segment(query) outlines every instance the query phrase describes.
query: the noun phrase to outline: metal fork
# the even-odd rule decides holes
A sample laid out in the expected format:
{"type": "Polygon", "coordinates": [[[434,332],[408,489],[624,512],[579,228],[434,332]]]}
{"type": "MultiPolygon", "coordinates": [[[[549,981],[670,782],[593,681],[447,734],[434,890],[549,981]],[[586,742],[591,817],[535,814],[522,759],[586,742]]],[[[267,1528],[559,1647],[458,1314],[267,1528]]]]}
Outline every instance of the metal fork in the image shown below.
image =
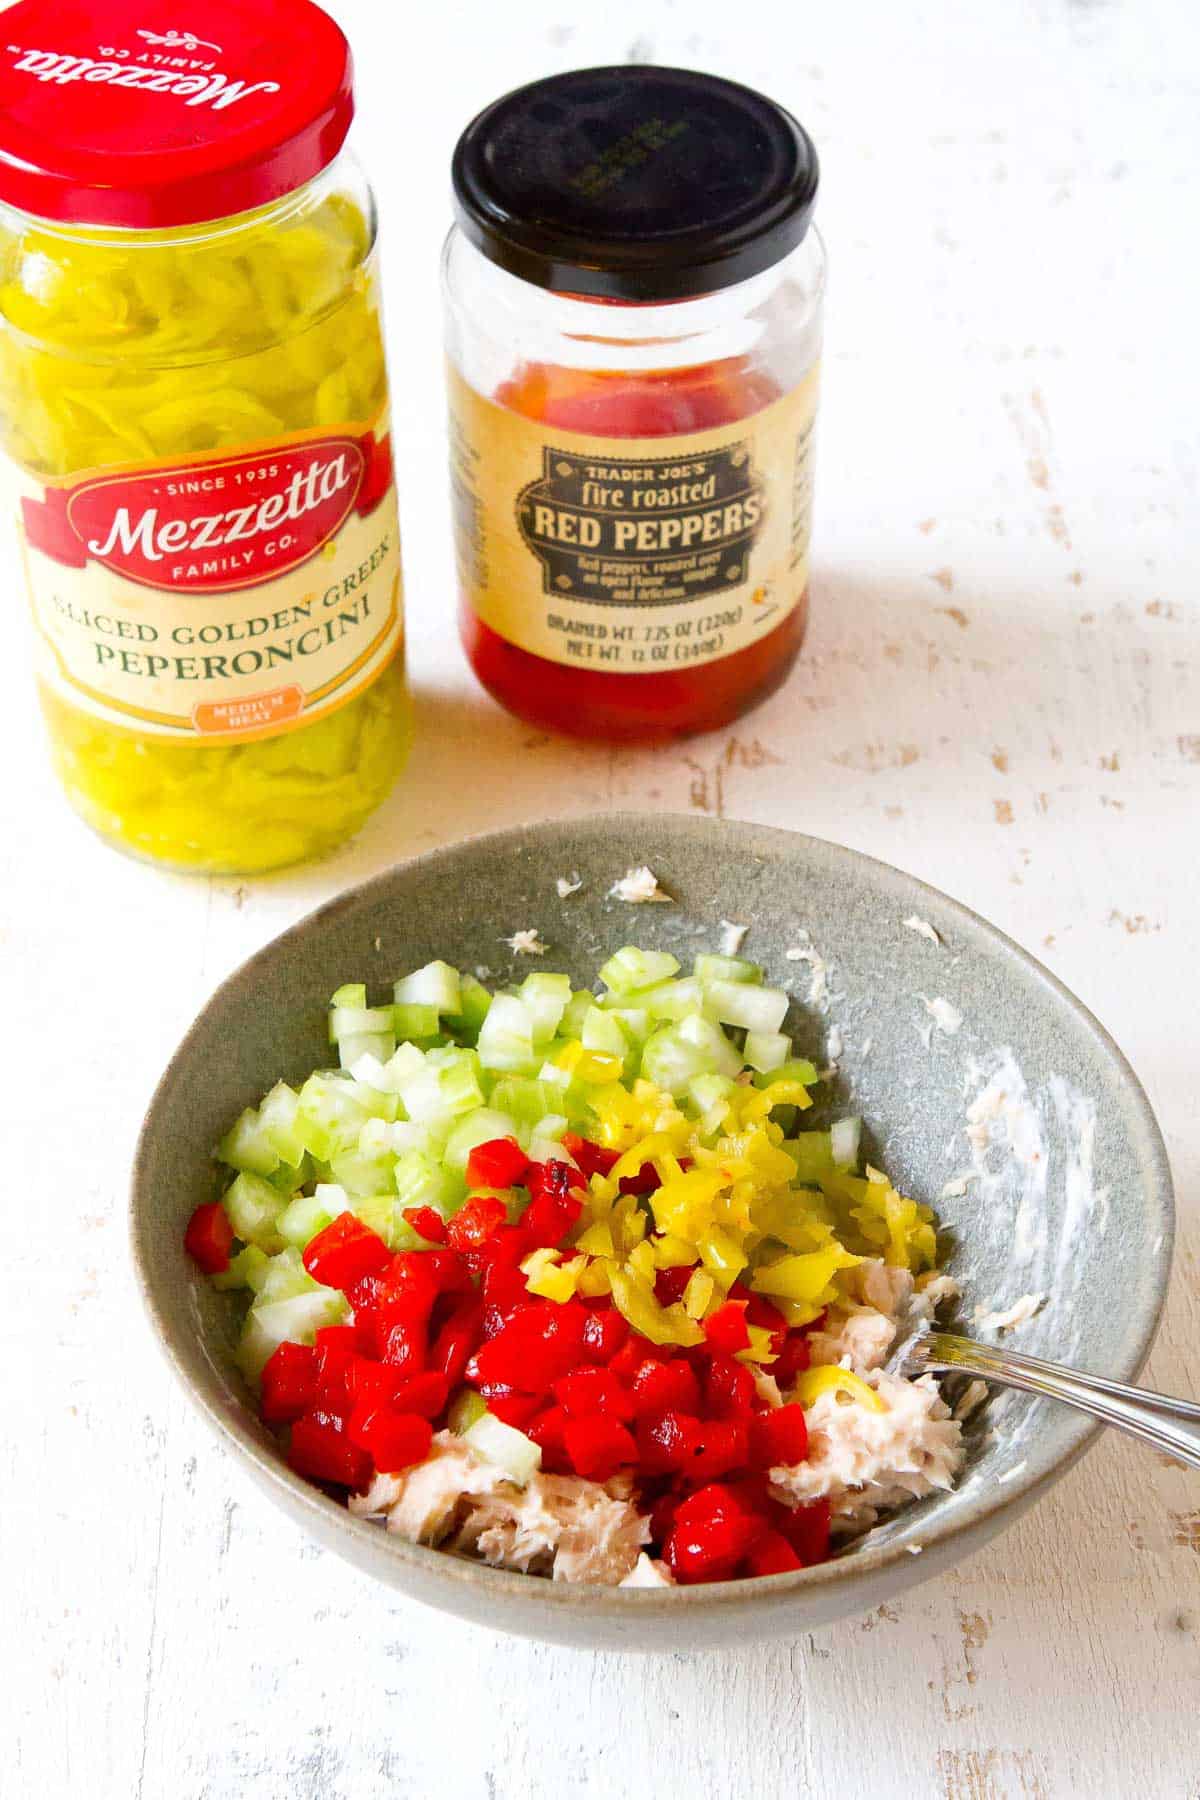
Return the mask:
{"type": "Polygon", "coordinates": [[[1100,1421],[1142,1441],[1189,1466],[1200,1469],[1200,1405],[1072,1370],[1037,1358],[932,1329],[926,1324],[918,1327],[895,1348],[887,1367],[901,1375],[960,1372],[997,1384],[1065,1402],[1100,1421]]]}

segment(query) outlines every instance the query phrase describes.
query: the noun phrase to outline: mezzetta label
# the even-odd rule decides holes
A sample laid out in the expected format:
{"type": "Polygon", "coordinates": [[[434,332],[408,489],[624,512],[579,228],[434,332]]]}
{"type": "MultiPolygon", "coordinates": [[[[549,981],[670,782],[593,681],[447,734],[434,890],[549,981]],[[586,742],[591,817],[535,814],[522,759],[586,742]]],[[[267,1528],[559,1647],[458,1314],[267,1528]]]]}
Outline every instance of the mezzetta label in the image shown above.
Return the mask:
{"type": "Polygon", "coordinates": [[[812,440],[817,380],[815,369],[801,385],[752,417],[712,431],[653,440],[653,455],[634,454],[650,444],[553,431],[483,398],[451,370],[453,484],[460,581],[474,610],[495,630],[519,647],[553,661],[626,673],[660,673],[666,668],[714,661],[744,648],[778,627],[805,595],[811,507],[812,440]]]}
{"type": "Polygon", "coordinates": [[[230,455],[96,473],[42,489],[22,477],[20,517],[43,678],[76,705],[113,723],[196,742],[256,738],[308,722],[350,699],[387,667],[400,636],[399,543],[389,437],[379,423],[367,431],[297,436],[230,455]]]}

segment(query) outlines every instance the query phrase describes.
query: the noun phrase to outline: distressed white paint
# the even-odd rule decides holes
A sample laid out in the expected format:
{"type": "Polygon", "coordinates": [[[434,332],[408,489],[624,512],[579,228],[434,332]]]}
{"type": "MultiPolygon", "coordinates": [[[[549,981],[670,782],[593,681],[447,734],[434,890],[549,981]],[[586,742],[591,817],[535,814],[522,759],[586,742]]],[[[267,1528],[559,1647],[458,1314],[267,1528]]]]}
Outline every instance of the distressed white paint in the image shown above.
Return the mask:
{"type": "Polygon", "coordinates": [[[382,199],[419,739],[408,780],[358,843],[321,867],[259,883],[175,880],[110,855],[63,812],[41,758],[14,617],[0,671],[5,778],[0,903],[7,1048],[0,1564],[0,1788],[6,1795],[361,1800],[380,1795],[546,1800],[563,1795],[1020,1796],[1169,1800],[1199,1793],[1200,1486],[1142,1451],[1108,1440],[1015,1530],[970,1563],[874,1615],[779,1648],[629,1662],[507,1642],[406,1605],[307,1544],[241,1478],[183,1403],[151,1350],[126,1273],[124,1184],[141,1106],[173,1042],[213,984],[249,951],[329,893],[411,851],[515,819],[630,805],[717,811],[829,835],[910,869],[972,904],[1040,954],[1116,1032],[1145,1081],[1171,1143],[1184,1214],[1171,1303],[1149,1374],[1163,1388],[1195,1392],[1199,1029],[1195,910],[1200,724],[1194,316],[1200,24],[1186,0],[795,5],[471,3],[413,10],[349,0],[340,8],[358,49],[364,148],[382,199]],[[628,754],[552,743],[488,706],[465,673],[453,641],[451,564],[441,462],[436,263],[455,128],[492,94],[536,72],[632,55],[714,67],[772,90],[810,122],[825,155],[821,217],[832,258],[812,628],[806,660],[784,692],[736,730],[677,749],[628,754]]]}

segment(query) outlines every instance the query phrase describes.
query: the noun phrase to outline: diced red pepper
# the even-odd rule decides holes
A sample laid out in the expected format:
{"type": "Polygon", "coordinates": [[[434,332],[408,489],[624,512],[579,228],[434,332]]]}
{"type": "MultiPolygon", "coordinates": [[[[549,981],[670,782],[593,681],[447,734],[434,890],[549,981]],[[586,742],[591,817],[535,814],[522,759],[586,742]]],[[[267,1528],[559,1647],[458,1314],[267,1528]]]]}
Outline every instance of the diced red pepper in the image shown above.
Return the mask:
{"type": "Polygon", "coordinates": [[[660,1269],[656,1272],[654,1285],[655,1295],[660,1305],[668,1306],[680,1301],[694,1271],[691,1266],[674,1266],[660,1269]]]}
{"type": "Polygon", "coordinates": [[[400,1252],[391,1257],[380,1274],[376,1304],[387,1308],[397,1316],[401,1313],[415,1319],[427,1319],[441,1290],[441,1271],[450,1253],[441,1250],[400,1252]]]}
{"type": "Polygon", "coordinates": [[[381,1308],[377,1330],[379,1341],[379,1359],[409,1379],[421,1372],[426,1362],[427,1338],[425,1320],[412,1318],[404,1313],[397,1316],[388,1309],[381,1308]]]}
{"type": "Polygon", "coordinates": [[[539,1396],[510,1393],[488,1397],[488,1410],[503,1422],[518,1430],[525,1431],[529,1423],[543,1406],[539,1396]]]}
{"type": "Polygon", "coordinates": [[[639,1420],[635,1429],[641,1471],[648,1475],[673,1474],[690,1468],[695,1459],[695,1452],[703,1427],[696,1417],[677,1411],[668,1411],[652,1419],[639,1420]]]}
{"type": "Polygon", "coordinates": [[[679,1582],[686,1584],[730,1578],[764,1533],[763,1519],[745,1510],[728,1488],[714,1483],[688,1496],[677,1508],[673,1528],[664,1548],[664,1557],[679,1582]]]}
{"type": "Polygon", "coordinates": [[[312,1278],[324,1285],[345,1290],[363,1277],[382,1269],[392,1255],[381,1237],[365,1225],[351,1212],[343,1212],[311,1239],[303,1252],[303,1264],[312,1278]]]}
{"type": "Polygon", "coordinates": [[[428,1419],[399,1412],[385,1406],[374,1406],[367,1402],[356,1407],[346,1425],[346,1436],[366,1451],[378,1470],[384,1473],[395,1473],[423,1461],[428,1454],[432,1438],[432,1427],[428,1419]]]}
{"type": "Polygon", "coordinates": [[[806,1335],[797,1329],[788,1332],[776,1360],[768,1366],[768,1371],[784,1392],[794,1384],[797,1376],[810,1367],[810,1348],[806,1335]]]}
{"type": "Polygon", "coordinates": [[[795,1571],[804,1566],[799,1556],[785,1537],[777,1531],[767,1530],[746,1554],[745,1565],[747,1575],[757,1577],[795,1571]]]}
{"type": "Polygon", "coordinates": [[[667,1540],[674,1526],[675,1515],[682,1499],[681,1495],[672,1488],[667,1488],[654,1503],[650,1513],[650,1520],[653,1544],[661,1547],[667,1540]]]}
{"type": "Polygon", "coordinates": [[[469,1199],[449,1222],[446,1229],[446,1241],[453,1250],[464,1253],[481,1249],[499,1228],[507,1224],[508,1215],[505,1203],[497,1197],[489,1195],[469,1199]]]}
{"type": "Polygon", "coordinates": [[[591,1363],[601,1365],[609,1363],[627,1341],[631,1330],[628,1323],[620,1313],[606,1303],[591,1303],[588,1308],[588,1315],[584,1326],[583,1352],[591,1363]]]}
{"type": "Polygon", "coordinates": [[[405,1221],[422,1237],[431,1242],[440,1244],[446,1242],[446,1221],[433,1208],[426,1206],[404,1208],[402,1215],[405,1221]]]}
{"type": "Polygon", "coordinates": [[[280,1343],[269,1358],[262,1371],[260,1413],[266,1423],[283,1423],[295,1421],[311,1408],[316,1395],[317,1379],[317,1353],[313,1348],[286,1341],[280,1343]]]}
{"type": "Polygon", "coordinates": [[[776,1333],[786,1332],[786,1322],[780,1310],[765,1296],[736,1282],[730,1290],[730,1298],[743,1302],[746,1307],[746,1317],[748,1324],[776,1333]]]}
{"type": "Polygon", "coordinates": [[[521,1226],[535,1248],[557,1247],[578,1222],[582,1213],[582,1202],[577,1195],[567,1192],[557,1195],[546,1192],[536,1195],[530,1202],[521,1217],[521,1226]]]}
{"type": "Polygon", "coordinates": [[[826,1497],[791,1509],[780,1508],[776,1518],[777,1527],[791,1544],[805,1567],[813,1566],[827,1559],[830,1545],[831,1503],[826,1497]]]}
{"type": "Polygon", "coordinates": [[[563,1161],[552,1159],[546,1162],[530,1164],[526,1179],[531,1198],[519,1222],[534,1247],[552,1247],[558,1245],[578,1222],[582,1212],[581,1191],[584,1185],[583,1173],[563,1161]]]}
{"type": "Polygon", "coordinates": [[[353,1353],[357,1346],[357,1335],[354,1325],[321,1326],[314,1334],[314,1347],[319,1352],[328,1348],[353,1353]]]}
{"type": "Polygon", "coordinates": [[[534,1297],[529,1294],[525,1276],[519,1268],[494,1259],[485,1266],[482,1279],[484,1303],[482,1327],[484,1336],[491,1337],[496,1335],[514,1312],[533,1303],[534,1297]]]}
{"type": "Polygon", "coordinates": [[[347,1390],[352,1403],[367,1402],[374,1406],[384,1405],[397,1412],[415,1414],[428,1419],[435,1419],[446,1405],[451,1384],[443,1374],[428,1369],[406,1380],[391,1366],[356,1356],[347,1375],[347,1390]]]}
{"type": "Polygon", "coordinates": [[[711,1481],[715,1478],[744,1468],[748,1460],[748,1437],[747,1422],[739,1417],[704,1420],[690,1449],[686,1470],[694,1480],[711,1481]]]}
{"type": "Polygon", "coordinates": [[[223,1205],[219,1201],[199,1205],[192,1214],[185,1231],[184,1245],[187,1252],[206,1274],[218,1274],[228,1269],[234,1234],[223,1205]]]}
{"type": "Polygon", "coordinates": [[[637,1445],[631,1433],[617,1419],[603,1415],[575,1419],[568,1415],[563,1434],[566,1453],[576,1473],[586,1479],[602,1482],[609,1480],[621,1467],[636,1464],[638,1457],[637,1445]]]}
{"type": "Polygon", "coordinates": [[[621,1382],[606,1369],[590,1365],[575,1369],[553,1382],[553,1395],[571,1417],[583,1417],[603,1414],[626,1422],[633,1417],[634,1408],[631,1395],[621,1382]]]}
{"type": "Polygon", "coordinates": [[[350,1411],[348,1377],[352,1364],[356,1361],[355,1332],[350,1329],[351,1346],[337,1340],[315,1347],[317,1375],[314,1406],[334,1416],[343,1417],[350,1411]]]}
{"type": "Polygon", "coordinates": [[[698,1379],[690,1363],[682,1356],[667,1362],[645,1360],[635,1373],[632,1382],[633,1408],[635,1416],[640,1419],[654,1419],[671,1410],[697,1416],[700,1410],[700,1391],[698,1379]]]}
{"type": "Polygon", "coordinates": [[[474,1294],[476,1290],[471,1270],[462,1257],[448,1247],[438,1247],[422,1254],[433,1275],[439,1294],[444,1295],[461,1295],[474,1294]]]}
{"type": "MultiPolygon", "coordinates": [[[[652,1163],[644,1163],[636,1174],[620,1178],[619,1190],[622,1195],[645,1197],[657,1191],[661,1184],[661,1179],[652,1163]]],[[[680,1168],[686,1167],[687,1159],[680,1159],[680,1168]]]]}
{"type": "Polygon", "coordinates": [[[703,1328],[706,1338],[714,1347],[731,1355],[749,1348],[751,1342],[747,1320],[747,1303],[732,1299],[725,1302],[703,1320],[703,1328]]]}
{"type": "Polygon", "coordinates": [[[570,1469],[565,1446],[565,1429],[568,1422],[568,1416],[562,1407],[555,1405],[545,1409],[531,1418],[523,1429],[526,1433],[542,1450],[542,1465],[545,1470],[562,1472],[570,1469]]]}
{"type": "Polygon", "coordinates": [[[714,1350],[710,1354],[704,1384],[704,1409],[706,1416],[716,1419],[750,1416],[756,1393],[753,1376],[747,1366],[722,1351],[714,1350]]]}
{"type": "Polygon", "coordinates": [[[673,1353],[669,1347],[656,1345],[636,1332],[631,1331],[625,1342],[611,1359],[608,1366],[621,1379],[631,1383],[638,1371],[647,1360],[665,1361],[673,1353]]]}
{"type": "Polygon", "coordinates": [[[577,1302],[557,1303],[541,1302],[514,1313],[496,1335],[482,1343],[466,1367],[466,1379],[474,1385],[496,1382],[527,1392],[545,1393],[559,1376],[565,1374],[580,1361],[586,1312],[577,1302]]]}
{"type": "Polygon", "coordinates": [[[460,1381],[469,1359],[480,1339],[483,1309],[478,1299],[473,1294],[459,1301],[439,1329],[428,1351],[427,1361],[430,1369],[443,1375],[452,1386],[460,1381]]]}
{"type": "Polygon", "coordinates": [[[606,1177],[621,1157],[622,1151],[604,1147],[573,1133],[563,1133],[562,1144],[588,1178],[596,1173],[606,1177]]]}
{"type": "Polygon", "coordinates": [[[807,1456],[808,1436],[803,1408],[797,1404],[787,1404],[756,1415],[750,1422],[750,1461],[756,1467],[762,1469],[799,1463],[807,1456]]]}
{"type": "Polygon", "coordinates": [[[311,1413],[300,1418],[292,1425],[287,1460],[292,1470],[308,1479],[355,1489],[364,1489],[371,1477],[371,1457],[334,1423],[311,1413]]]}
{"type": "Polygon", "coordinates": [[[466,1180],[469,1188],[508,1188],[520,1182],[529,1166],[529,1160],[515,1138],[507,1137],[488,1141],[476,1146],[469,1154],[466,1169],[466,1180]]]}

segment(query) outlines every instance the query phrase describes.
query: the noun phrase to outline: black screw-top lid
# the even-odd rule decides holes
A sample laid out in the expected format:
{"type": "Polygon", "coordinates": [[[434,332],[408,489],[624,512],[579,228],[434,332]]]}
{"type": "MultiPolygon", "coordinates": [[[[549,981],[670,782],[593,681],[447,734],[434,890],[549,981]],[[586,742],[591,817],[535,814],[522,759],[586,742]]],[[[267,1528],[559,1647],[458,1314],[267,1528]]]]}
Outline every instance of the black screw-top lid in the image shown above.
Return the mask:
{"type": "Polygon", "coordinates": [[[809,226],[818,184],[818,160],[812,141],[791,114],[755,91],[718,77],[681,69],[629,65],[581,70],[536,81],[497,100],[474,119],[457,143],[452,170],[458,220],[466,236],[491,260],[529,282],[565,293],[643,301],[678,299],[733,285],[776,263],[800,242],[809,226]]]}

